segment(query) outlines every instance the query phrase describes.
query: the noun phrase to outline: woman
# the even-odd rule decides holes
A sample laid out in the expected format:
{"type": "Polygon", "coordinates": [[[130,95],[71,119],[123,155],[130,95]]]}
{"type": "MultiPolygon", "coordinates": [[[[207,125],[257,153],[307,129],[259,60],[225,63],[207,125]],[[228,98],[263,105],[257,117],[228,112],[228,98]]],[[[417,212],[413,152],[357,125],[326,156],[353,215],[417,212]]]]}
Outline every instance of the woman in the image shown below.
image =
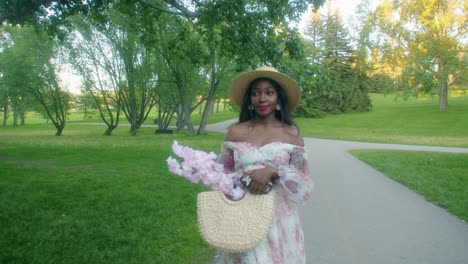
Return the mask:
{"type": "Polygon", "coordinates": [[[231,127],[227,133],[222,148],[220,159],[227,171],[244,171],[243,182],[250,192],[257,194],[264,194],[273,191],[274,201],[273,225],[266,239],[259,244],[254,250],[239,254],[221,253],[217,260],[218,263],[305,263],[305,254],[303,234],[298,212],[297,205],[308,200],[312,185],[308,172],[307,162],[303,139],[293,122],[290,113],[299,103],[300,91],[295,81],[287,76],[270,67],[260,67],[253,71],[243,73],[233,80],[230,87],[230,96],[232,101],[241,107],[239,122],[231,127]]]}

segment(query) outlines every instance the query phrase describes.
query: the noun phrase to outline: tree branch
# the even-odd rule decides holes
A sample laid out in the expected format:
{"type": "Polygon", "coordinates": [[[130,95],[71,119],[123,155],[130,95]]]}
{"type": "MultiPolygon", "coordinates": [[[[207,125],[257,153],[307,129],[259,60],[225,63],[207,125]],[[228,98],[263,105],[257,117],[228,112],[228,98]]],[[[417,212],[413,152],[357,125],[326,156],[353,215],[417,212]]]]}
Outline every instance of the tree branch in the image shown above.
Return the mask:
{"type": "Polygon", "coordinates": [[[165,2],[170,5],[179,10],[188,18],[195,18],[199,17],[202,13],[199,11],[191,12],[193,11],[188,10],[185,6],[181,5],[175,0],[162,0],[165,2]]]}
{"type": "Polygon", "coordinates": [[[185,7],[181,5],[174,0],[164,0],[164,2],[180,11],[180,12],[173,11],[168,9],[162,8],[149,2],[145,0],[138,0],[138,1],[147,6],[159,11],[170,14],[179,16],[183,16],[189,18],[195,18],[200,16],[201,12],[197,11],[193,12],[189,10],[185,7]]]}
{"type": "Polygon", "coordinates": [[[142,0],[138,0],[138,1],[147,6],[162,12],[167,13],[174,15],[183,16],[184,14],[180,12],[177,12],[162,8],[153,4],[148,2],[149,1],[142,0]]]}

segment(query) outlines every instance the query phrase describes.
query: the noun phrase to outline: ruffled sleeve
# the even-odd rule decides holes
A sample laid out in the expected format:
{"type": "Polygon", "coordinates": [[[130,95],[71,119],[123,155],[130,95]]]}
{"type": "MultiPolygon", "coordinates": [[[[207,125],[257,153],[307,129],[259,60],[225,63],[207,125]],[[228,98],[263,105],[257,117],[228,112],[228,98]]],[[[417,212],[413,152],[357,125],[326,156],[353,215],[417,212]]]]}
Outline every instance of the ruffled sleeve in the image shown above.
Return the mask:
{"type": "Polygon", "coordinates": [[[221,164],[223,164],[224,172],[227,173],[233,172],[235,169],[235,163],[233,149],[228,147],[228,145],[226,144],[222,144],[220,153],[218,156],[217,162],[221,164]]]}
{"type": "Polygon", "coordinates": [[[307,159],[307,153],[304,147],[296,147],[291,151],[288,165],[278,165],[278,171],[279,179],[277,183],[281,186],[286,199],[290,205],[301,205],[309,199],[311,192],[313,188],[313,183],[310,177],[309,173],[309,169],[307,159]]]}

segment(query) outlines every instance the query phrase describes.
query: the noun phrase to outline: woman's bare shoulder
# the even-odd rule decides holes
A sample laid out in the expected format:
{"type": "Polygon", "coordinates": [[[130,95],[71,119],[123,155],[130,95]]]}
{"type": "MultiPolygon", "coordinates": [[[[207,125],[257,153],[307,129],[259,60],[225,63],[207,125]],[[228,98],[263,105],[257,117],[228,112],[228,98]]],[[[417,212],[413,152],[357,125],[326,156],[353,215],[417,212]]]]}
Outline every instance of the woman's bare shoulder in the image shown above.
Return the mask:
{"type": "Polygon", "coordinates": [[[225,137],[225,141],[242,141],[244,140],[244,136],[248,133],[249,126],[249,122],[241,122],[243,123],[239,123],[235,124],[229,128],[225,137]]]}
{"type": "Polygon", "coordinates": [[[300,133],[299,129],[297,127],[293,126],[286,126],[285,129],[287,135],[291,144],[300,146],[304,146],[304,141],[303,137],[300,133]]]}

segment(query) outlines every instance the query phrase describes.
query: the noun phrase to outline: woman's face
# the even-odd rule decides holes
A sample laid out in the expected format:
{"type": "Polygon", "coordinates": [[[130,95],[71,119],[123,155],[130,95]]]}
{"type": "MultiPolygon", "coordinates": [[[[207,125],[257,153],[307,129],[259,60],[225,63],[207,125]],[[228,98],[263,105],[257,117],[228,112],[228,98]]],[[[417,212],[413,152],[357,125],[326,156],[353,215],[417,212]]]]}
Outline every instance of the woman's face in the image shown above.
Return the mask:
{"type": "Polygon", "coordinates": [[[278,95],[273,85],[270,81],[266,80],[260,80],[255,82],[252,88],[251,95],[251,101],[257,115],[261,117],[265,117],[269,115],[274,115],[275,109],[278,102],[278,95]]]}

